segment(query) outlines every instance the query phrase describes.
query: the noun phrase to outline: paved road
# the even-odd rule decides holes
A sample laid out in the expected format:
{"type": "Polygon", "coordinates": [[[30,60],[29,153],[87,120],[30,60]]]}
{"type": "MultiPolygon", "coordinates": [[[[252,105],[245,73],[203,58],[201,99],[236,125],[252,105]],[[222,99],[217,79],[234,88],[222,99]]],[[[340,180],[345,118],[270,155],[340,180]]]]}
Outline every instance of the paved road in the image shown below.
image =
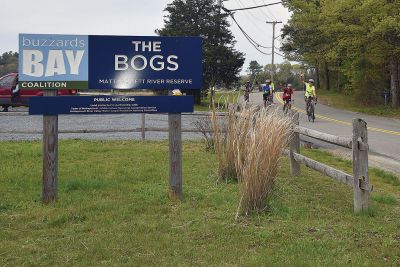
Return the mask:
{"type": "MultiPolygon", "coordinates": [[[[308,121],[304,111],[305,107],[303,96],[303,92],[296,92],[294,99],[294,106],[300,113],[300,125],[305,127],[340,136],[352,136],[352,122],[353,118],[361,118],[367,122],[369,143],[370,145],[370,154],[383,157],[387,159],[387,161],[400,162],[400,120],[379,117],[341,110],[318,103],[316,106],[316,119],[314,123],[308,121]]],[[[250,103],[262,105],[262,94],[258,92],[250,94],[250,103]]],[[[282,105],[281,93],[277,93],[274,100],[277,105],[282,105]]]]}

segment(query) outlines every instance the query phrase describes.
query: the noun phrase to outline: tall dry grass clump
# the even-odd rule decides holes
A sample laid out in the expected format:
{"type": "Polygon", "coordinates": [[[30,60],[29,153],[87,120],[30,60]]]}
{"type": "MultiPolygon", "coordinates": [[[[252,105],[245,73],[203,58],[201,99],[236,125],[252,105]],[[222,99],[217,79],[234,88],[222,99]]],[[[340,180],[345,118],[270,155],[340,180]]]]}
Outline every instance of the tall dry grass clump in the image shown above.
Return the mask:
{"type": "Polygon", "coordinates": [[[239,95],[234,97],[234,103],[230,103],[226,97],[224,102],[219,99],[218,104],[225,103],[223,105],[227,112],[222,116],[216,116],[216,105],[214,101],[211,101],[212,116],[211,117],[212,131],[214,143],[214,149],[218,164],[217,166],[218,180],[230,181],[231,180],[237,180],[236,160],[237,154],[236,144],[241,137],[243,130],[239,127],[243,127],[245,124],[243,123],[239,125],[236,123],[238,122],[237,117],[241,116],[242,112],[238,112],[238,110],[243,110],[246,106],[239,104],[239,95]]]}
{"type": "MultiPolygon", "coordinates": [[[[241,197],[236,217],[243,215],[248,215],[253,212],[258,212],[264,210],[267,204],[267,200],[273,189],[275,184],[279,160],[285,147],[286,147],[292,134],[292,119],[289,117],[283,117],[276,111],[263,109],[263,110],[253,112],[251,120],[253,124],[248,130],[244,139],[236,144],[236,169],[238,173],[241,197]]],[[[237,124],[246,123],[239,120],[248,118],[239,116],[237,124]]]]}
{"type": "Polygon", "coordinates": [[[217,167],[218,179],[227,181],[230,180],[236,180],[237,178],[235,166],[235,149],[234,145],[235,137],[235,109],[234,105],[228,107],[228,111],[222,116],[217,117],[214,111],[211,118],[213,133],[214,145],[214,149],[218,163],[217,167]]]}

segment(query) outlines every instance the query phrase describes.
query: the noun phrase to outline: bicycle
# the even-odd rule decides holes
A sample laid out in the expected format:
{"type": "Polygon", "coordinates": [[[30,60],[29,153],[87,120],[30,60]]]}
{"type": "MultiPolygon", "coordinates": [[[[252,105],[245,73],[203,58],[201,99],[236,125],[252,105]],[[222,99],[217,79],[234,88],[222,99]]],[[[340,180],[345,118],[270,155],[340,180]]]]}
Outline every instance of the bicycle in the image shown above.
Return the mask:
{"type": "Polygon", "coordinates": [[[288,100],[284,100],[283,111],[285,115],[289,112],[287,111],[290,110],[292,106],[291,102],[294,100],[289,99],[291,100],[286,101],[288,100]]]}
{"type": "Polygon", "coordinates": [[[314,98],[310,96],[310,97],[307,98],[307,113],[308,119],[310,122],[314,122],[315,120],[315,105],[314,98]]]}
{"type": "Polygon", "coordinates": [[[267,98],[266,104],[267,106],[271,106],[273,103],[272,98],[272,94],[270,94],[267,98]]]}
{"type": "Polygon", "coordinates": [[[273,104],[272,100],[272,96],[269,92],[268,94],[264,93],[263,96],[264,107],[266,108],[272,105],[273,104]]]}

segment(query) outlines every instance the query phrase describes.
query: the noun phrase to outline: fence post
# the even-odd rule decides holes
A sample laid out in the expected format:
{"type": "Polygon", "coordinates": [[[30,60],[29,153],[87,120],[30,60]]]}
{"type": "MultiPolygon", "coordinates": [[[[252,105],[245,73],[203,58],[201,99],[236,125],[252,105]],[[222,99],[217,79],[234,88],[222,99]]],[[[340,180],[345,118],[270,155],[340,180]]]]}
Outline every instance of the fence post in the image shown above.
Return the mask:
{"type": "MultiPolygon", "coordinates": [[[[299,153],[300,151],[300,140],[299,133],[300,132],[294,131],[292,139],[290,145],[290,150],[289,154],[290,158],[291,174],[294,176],[299,176],[300,174],[300,163],[297,162],[294,157],[293,152],[299,153]]],[[[297,111],[293,111],[294,113],[292,117],[294,126],[295,127],[299,126],[299,114],[297,111]]]]}
{"type": "Polygon", "coordinates": [[[370,194],[368,171],[368,142],[367,127],[367,123],[361,119],[354,119],[353,122],[352,151],[353,153],[353,171],[354,183],[353,187],[354,203],[354,211],[357,212],[364,211],[368,210],[369,200],[369,192],[370,194]]]}
{"type": "Polygon", "coordinates": [[[170,199],[182,199],[182,144],[181,121],[181,113],[168,113],[169,133],[169,195],[170,199]]]}
{"type": "MultiPolygon", "coordinates": [[[[43,115],[43,161],[42,184],[42,202],[45,203],[55,202],[57,199],[58,177],[58,115],[43,115]]],[[[57,90],[44,90],[43,93],[44,96],[57,96],[57,90]]]]}
{"type": "Polygon", "coordinates": [[[142,113],[141,116],[141,133],[142,141],[146,140],[145,139],[145,130],[146,132],[145,125],[145,113],[142,113]]]}

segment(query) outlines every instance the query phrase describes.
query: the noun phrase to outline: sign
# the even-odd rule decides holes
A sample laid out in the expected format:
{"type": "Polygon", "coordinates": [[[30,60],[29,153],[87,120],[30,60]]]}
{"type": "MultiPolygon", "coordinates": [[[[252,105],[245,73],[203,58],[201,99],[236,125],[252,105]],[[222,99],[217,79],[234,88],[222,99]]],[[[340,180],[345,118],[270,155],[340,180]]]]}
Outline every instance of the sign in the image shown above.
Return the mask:
{"type": "Polygon", "coordinates": [[[109,114],[132,113],[170,113],[193,112],[194,101],[193,96],[120,96],[100,95],[98,96],[71,96],[31,97],[29,100],[29,114],[34,115],[83,114],[88,115],[109,114]]]}
{"type": "Polygon", "coordinates": [[[19,85],[21,89],[176,89],[202,89],[202,39],[198,37],[120,36],[72,35],[24,34],[19,34],[19,85]]]}
{"type": "Polygon", "coordinates": [[[36,34],[19,34],[19,85],[21,89],[84,89],[88,88],[88,64],[89,60],[88,45],[88,36],[80,35],[58,35],[36,34]]]}

